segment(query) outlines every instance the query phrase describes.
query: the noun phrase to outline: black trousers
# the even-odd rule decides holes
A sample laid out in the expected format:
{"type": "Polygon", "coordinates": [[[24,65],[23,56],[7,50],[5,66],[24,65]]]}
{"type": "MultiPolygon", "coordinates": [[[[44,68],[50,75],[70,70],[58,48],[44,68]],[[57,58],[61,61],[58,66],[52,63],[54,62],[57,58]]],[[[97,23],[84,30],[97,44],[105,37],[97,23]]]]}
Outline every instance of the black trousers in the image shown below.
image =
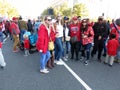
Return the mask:
{"type": "Polygon", "coordinates": [[[72,54],[71,58],[74,58],[74,51],[76,55],[76,59],[78,59],[79,51],[80,46],[80,42],[74,42],[76,43],[71,43],[71,56],[72,54]]]}
{"type": "Polygon", "coordinates": [[[95,39],[94,42],[93,50],[92,51],[91,56],[93,57],[96,53],[98,50],[98,56],[97,57],[99,61],[101,58],[102,51],[103,49],[103,45],[104,41],[103,40],[99,40],[95,39]]]}

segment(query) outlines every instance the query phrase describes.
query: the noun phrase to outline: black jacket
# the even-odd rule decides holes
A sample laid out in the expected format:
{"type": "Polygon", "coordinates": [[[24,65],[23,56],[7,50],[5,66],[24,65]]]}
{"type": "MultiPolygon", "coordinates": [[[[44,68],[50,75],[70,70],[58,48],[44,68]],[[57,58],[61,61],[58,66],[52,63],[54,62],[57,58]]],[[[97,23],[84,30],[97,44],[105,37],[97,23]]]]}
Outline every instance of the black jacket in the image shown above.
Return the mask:
{"type": "Polygon", "coordinates": [[[101,24],[97,22],[98,23],[95,23],[93,27],[94,32],[95,36],[94,34],[94,39],[98,39],[99,36],[103,37],[101,38],[103,39],[107,37],[108,35],[107,25],[105,23],[101,23],[101,24]]]}

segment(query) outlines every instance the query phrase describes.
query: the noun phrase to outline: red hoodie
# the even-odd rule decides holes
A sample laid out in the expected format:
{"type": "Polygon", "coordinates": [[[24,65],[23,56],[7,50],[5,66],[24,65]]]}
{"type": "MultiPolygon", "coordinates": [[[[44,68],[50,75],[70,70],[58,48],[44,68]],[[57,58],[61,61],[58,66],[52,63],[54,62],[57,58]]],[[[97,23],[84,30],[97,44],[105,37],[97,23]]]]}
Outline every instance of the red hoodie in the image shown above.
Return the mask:
{"type": "Polygon", "coordinates": [[[76,23],[78,24],[70,24],[69,28],[70,26],[70,36],[72,37],[77,36],[79,42],[81,40],[81,36],[80,27],[80,23],[76,23]]]}

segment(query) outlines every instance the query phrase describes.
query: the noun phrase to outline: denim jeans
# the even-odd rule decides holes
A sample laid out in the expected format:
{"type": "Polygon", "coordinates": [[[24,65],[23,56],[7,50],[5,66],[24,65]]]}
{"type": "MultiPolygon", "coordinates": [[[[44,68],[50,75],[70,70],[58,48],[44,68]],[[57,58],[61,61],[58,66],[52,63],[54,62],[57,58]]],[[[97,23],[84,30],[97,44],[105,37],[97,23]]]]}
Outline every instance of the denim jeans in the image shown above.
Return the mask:
{"type": "Polygon", "coordinates": [[[21,30],[20,33],[20,41],[23,41],[24,40],[23,36],[27,30],[21,30]]]}
{"type": "Polygon", "coordinates": [[[84,50],[83,48],[82,56],[86,56],[86,60],[89,60],[90,54],[90,50],[92,46],[92,44],[90,42],[89,44],[83,45],[84,50]],[[84,51],[85,51],[85,52],[84,53],[84,51]],[[85,54],[87,55],[84,55],[85,54]]]}
{"type": "Polygon", "coordinates": [[[70,42],[68,41],[64,42],[63,43],[63,50],[62,55],[63,57],[70,52],[70,42]]]}
{"type": "Polygon", "coordinates": [[[0,41],[3,42],[3,34],[4,33],[0,32],[0,41]]]}
{"type": "Polygon", "coordinates": [[[63,51],[62,38],[60,37],[61,38],[56,38],[55,43],[55,59],[58,60],[61,58],[63,51]]]}
{"type": "Polygon", "coordinates": [[[106,45],[107,39],[104,39],[103,47],[104,53],[105,55],[107,51],[106,45]]]}
{"type": "Polygon", "coordinates": [[[40,69],[45,69],[46,64],[48,60],[49,60],[51,56],[50,51],[48,51],[45,53],[40,52],[40,69]]]}

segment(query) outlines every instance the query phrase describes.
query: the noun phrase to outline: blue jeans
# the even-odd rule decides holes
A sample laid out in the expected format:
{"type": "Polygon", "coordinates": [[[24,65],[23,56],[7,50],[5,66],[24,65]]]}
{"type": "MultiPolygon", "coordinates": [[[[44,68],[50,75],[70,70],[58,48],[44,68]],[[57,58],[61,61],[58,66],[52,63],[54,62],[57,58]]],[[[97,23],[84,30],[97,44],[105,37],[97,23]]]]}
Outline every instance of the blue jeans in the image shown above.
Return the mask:
{"type": "Polygon", "coordinates": [[[3,42],[3,34],[4,33],[0,32],[0,41],[3,42]]]}
{"type": "Polygon", "coordinates": [[[41,53],[40,51],[40,69],[45,69],[46,64],[48,60],[49,60],[51,56],[50,51],[45,52],[47,53],[41,53]]]}
{"type": "Polygon", "coordinates": [[[83,50],[82,54],[84,54],[81,56],[86,56],[86,60],[89,60],[90,54],[90,50],[92,46],[92,44],[90,42],[89,44],[83,45],[83,50]],[[85,53],[87,55],[84,55],[85,53]],[[84,51],[85,51],[85,52],[84,53],[84,51]]]}
{"type": "Polygon", "coordinates": [[[56,38],[55,43],[55,59],[58,60],[61,58],[63,51],[62,38],[60,37],[61,38],[56,38]]]}
{"type": "Polygon", "coordinates": [[[21,30],[20,33],[20,41],[23,41],[24,40],[23,36],[27,30],[21,30]]]}
{"type": "Polygon", "coordinates": [[[63,43],[63,51],[62,55],[63,57],[70,52],[70,42],[68,41],[64,42],[63,43]]]}
{"type": "Polygon", "coordinates": [[[106,54],[107,50],[106,45],[107,39],[104,39],[104,45],[103,46],[104,54],[106,54]]]}

